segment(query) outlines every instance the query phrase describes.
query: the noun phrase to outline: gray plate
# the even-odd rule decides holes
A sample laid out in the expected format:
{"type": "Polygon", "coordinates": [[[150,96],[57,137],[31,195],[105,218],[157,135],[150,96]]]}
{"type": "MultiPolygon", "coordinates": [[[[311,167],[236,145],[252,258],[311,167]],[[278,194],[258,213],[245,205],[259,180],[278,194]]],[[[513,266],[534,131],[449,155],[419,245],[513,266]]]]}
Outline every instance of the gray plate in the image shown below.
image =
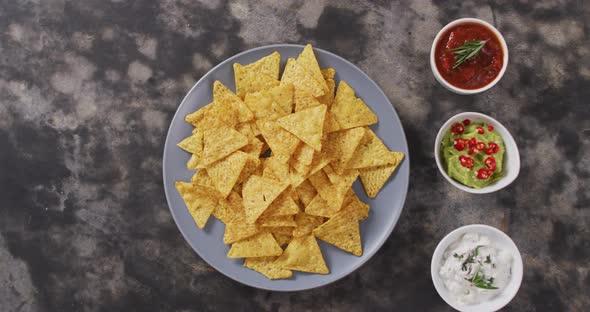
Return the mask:
{"type": "Polygon", "coordinates": [[[163,157],[163,181],[168,204],[174,219],[183,236],[200,257],[220,272],[241,283],[262,289],[282,291],[294,291],[319,287],[335,281],[351,273],[371,258],[391,234],[403,207],[409,182],[409,156],[405,135],[400,121],[392,105],[382,91],[369,77],[353,64],[334,54],[318,49],[314,49],[321,68],[333,67],[336,71],[336,84],[341,79],[345,80],[379,117],[379,123],[371,127],[390,149],[403,152],[406,156],[401,166],[396,172],[374,200],[368,199],[359,180],[353,187],[360,199],[371,206],[370,216],[360,224],[363,248],[363,256],[357,257],[318,240],[326,262],[330,270],[330,274],[325,275],[294,272],[292,279],[271,281],[259,273],[243,267],[241,259],[232,259],[225,257],[230,247],[223,244],[224,224],[211,217],[204,230],[198,229],[174,186],[175,181],[189,181],[194,172],[187,170],[186,165],[190,155],[175,145],[191,134],[192,126],[184,122],[184,116],[209,103],[212,99],[212,88],[214,80],[219,80],[234,91],[235,87],[232,63],[248,64],[275,51],[281,54],[282,67],[289,57],[296,58],[304,46],[298,45],[281,44],[261,47],[244,52],[229,58],[212,69],[197,82],[182,101],[171,123],[166,140],[163,157]]]}

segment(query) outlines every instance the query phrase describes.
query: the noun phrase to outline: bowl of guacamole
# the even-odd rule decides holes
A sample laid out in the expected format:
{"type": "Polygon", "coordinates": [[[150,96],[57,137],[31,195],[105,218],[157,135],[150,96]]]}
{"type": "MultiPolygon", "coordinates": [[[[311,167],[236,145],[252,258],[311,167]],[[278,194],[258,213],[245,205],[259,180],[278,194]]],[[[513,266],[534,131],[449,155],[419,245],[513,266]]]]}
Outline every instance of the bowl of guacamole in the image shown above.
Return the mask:
{"type": "Polygon", "coordinates": [[[520,169],[520,160],[517,146],[513,138],[503,125],[494,119],[484,114],[468,112],[459,114],[450,118],[440,130],[435,141],[435,158],[440,171],[447,180],[460,189],[473,193],[489,193],[500,189],[510,184],[517,176],[520,169]]]}

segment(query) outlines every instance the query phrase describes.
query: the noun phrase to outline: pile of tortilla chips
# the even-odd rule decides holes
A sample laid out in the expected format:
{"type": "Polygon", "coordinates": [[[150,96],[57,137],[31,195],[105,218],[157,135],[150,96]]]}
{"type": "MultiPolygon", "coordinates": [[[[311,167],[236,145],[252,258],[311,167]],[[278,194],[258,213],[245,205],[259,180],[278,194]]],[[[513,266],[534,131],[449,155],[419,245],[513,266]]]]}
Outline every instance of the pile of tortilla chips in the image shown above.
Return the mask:
{"type": "Polygon", "coordinates": [[[217,80],[213,87],[213,102],[186,116],[185,120],[195,127],[191,135],[177,145],[191,154],[187,167],[196,171],[190,182],[176,182],[176,187],[199,228],[204,228],[211,214],[225,224],[224,244],[232,244],[227,256],[231,258],[244,258],[244,266],[262,273],[271,280],[292,277],[292,270],[323,274],[330,273],[316,239],[317,238],[357,256],[363,255],[358,221],[368,217],[369,206],[361,201],[350,187],[359,176],[369,197],[374,198],[405,156],[401,153],[390,151],[368,126],[377,123],[378,118],[345,81],[340,81],[336,90],[334,68],[320,69],[311,45],[307,45],[297,59],[289,58],[280,77],[280,54],[275,52],[249,65],[234,64],[236,94],[217,80]]]}

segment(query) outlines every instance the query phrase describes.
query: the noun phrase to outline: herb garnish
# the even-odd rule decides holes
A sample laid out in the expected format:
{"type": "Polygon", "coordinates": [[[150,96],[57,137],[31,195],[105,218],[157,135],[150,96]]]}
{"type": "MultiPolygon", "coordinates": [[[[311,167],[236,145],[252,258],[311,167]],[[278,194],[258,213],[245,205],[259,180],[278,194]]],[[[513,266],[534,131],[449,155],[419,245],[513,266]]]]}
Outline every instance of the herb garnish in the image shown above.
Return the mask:
{"type": "Polygon", "coordinates": [[[460,259],[464,258],[463,257],[463,255],[458,255],[456,252],[455,254],[454,252],[453,257],[460,259]]]}
{"type": "Polygon", "coordinates": [[[480,245],[476,246],[476,247],[474,251],[474,256],[478,256],[479,252],[479,248],[482,247],[484,247],[484,245],[480,245]]]}
{"type": "Polygon", "coordinates": [[[484,275],[483,274],[479,275],[479,269],[475,274],[471,280],[471,283],[476,287],[483,289],[488,289],[492,290],[494,289],[498,289],[498,287],[493,286],[494,278],[492,277],[486,279],[484,275]]]}
{"type": "Polygon", "coordinates": [[[488,41],[475,40],[477,41],[472,41],[468,42],[461,46],[450,50],[455,53],[455,64],[452,68],[454,69],[458,67],[466,61],[476,56],[486,43],[488,41]]]}
{"type": "Polygon", "coordinates": [[[486,258],[487,259],[483,262],[486,263],[491,263],[491,259],[490,255],[487,255],[486,258]]]}
{"type": "Polygon", "coordinates": [[[470,264],[475,263],[474,259],[474,255],[472,252],[462,264],[462,271],[466,271],[468,270],[467,265],[470,264]]]}

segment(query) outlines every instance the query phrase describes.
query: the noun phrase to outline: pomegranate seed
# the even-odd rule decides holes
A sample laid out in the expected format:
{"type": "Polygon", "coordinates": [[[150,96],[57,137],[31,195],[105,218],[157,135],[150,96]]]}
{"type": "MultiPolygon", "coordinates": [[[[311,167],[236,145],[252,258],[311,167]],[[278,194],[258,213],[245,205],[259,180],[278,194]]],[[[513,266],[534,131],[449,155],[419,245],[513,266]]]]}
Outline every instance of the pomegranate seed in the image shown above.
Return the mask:
{"type": "Polygon", "coordinates": [[[468,119],[465,119],[463,122],[463,123],[465,126],[469,126],[471,123],[472,122],[468,119]]]}
{"type": "Polygon", "coordinates": [[[495,171],[496,167],[496,162],[494,158],[492,157],[487,157],[484,161],[484,162],[489,169],[491,171],[495,171]]]}
{"type": "Polygon", "coordinates": [[[493,131],[494,129],[494,127],[490,125],[488,125],[488,131],[493,131]]]}
{"type": "Polygon", "coordinates": [[[479,150],[483,150],[487,147],[486,146],[484,142],[477,142],[476,144],[476,148],[479,150]]]}
{"type": "Polygon", "coordinates": [[[484,134],[485,130],[484,131],[483,127],[477,127],[477,132],[480,134],[484,134]]]}
{"type": "Polygon", "coordinates": [[[486,150],[486,154],[489,155],[491,155],[497,153],[499,150],[499,145],[493,142],[489,142],[491,143],[488,143],[488,149],[486,150]]]}
{"type": "Polygon", "coordinates": [[[457,123],[453,125],[452,130],[451,128],[452,133],[457,134],[462,134],[464,131],[464,126],[462,124],[458,123],[457,123]]]}
{"type": "Polygon", "coordinates": [[[477,173],[477,178],[480,179],[487,179],[489,178],[491,174],[489,170],[484,168],[480,169],[479,169],[477,173]]]}
{"type": "Polygon", "coordinates": [[[460,139],[456,139],[458,140],[455,140],[454,148],[459,151],[461,151],[465,149],[465,146],[462,140],[460,139]]]}
{"type": "Polygon", "coordinates": [[[474,162],[473,158],[472,158],[462,155],[459,156],[460,163],[462,166],[470,169],[473,167],[474,163],[474,162]]]}

